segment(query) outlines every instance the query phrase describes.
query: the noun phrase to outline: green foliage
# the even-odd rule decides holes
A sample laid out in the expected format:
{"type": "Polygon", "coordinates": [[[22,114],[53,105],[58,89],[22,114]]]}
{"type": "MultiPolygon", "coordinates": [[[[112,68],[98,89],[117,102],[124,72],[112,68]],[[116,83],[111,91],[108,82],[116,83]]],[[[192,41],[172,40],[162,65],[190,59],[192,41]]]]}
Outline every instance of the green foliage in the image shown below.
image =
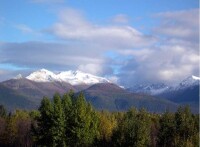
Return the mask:
{"type": "Polygon", "coordinates": [[[52,136],[53,146],[62,146],[62,147],[66,146],[65,141],[65,121],[63,108],[62,106],[61,99],[59,94],[55,94],[53,98],[53,103],[52,105],[53,109],[51,117],[51,122],[52,122],[51,126],[51,130],[50,131],[52,136]]]}
{"type": "Polygon", "coordinates": [[[183,147],[189,147],[198,146],[199,138],[199,131],[198,126],[199,124],[198,115],[193,115],[190,110],[188,106],[186,107],[179,107],[176,113],[175,114],[167,112],[165,112],[162,116],[160,120],[160,127],[158,137],[158,145],[163,146],[169,146],[174,147],[178,146],[183,147]]]}
{"type": "Polygon", "coordinates": [[[40,118],[40,112],[37,110],[31,110],[33,111],[29,112],[29,114],[32,120],[36,120],[39,116],[40,118]]]}
{"type": "Polygon", "coordinates": [[[82,93],[76,98],[71,90],[70,93],[64,94],[61,100],[60,94],[55,94],[52,103],[48,98],[44,98],[41,103],[41,105],[39,109],[40,115],[37,120],[37,124],[33,128],[33,132],[35,132],[36,140],[38,145],[45,146],[88,146],[93,144],[95,138],[97,138],[98,134],[99,119],[97,114],[89,103],[86,102],[82,93]]]}
{"type": "Polygon", "coordinates": [[[99,125],[99,134],[100,132],[99,140],[105,144],[102,145],[109,144],[107,143],[111,142],[111,138],[113,134],[113,130],[115,129],[117,125],[117,121],[114,115],[113,114],[106,111],[101,111],[103,112],[99,113],[100,124],[99,125]]]}
{"type": "Polygon", "coordinates": [[[194,135],[196,135],[198,133],[195,127],[195,122],[189,107],[187,106],[185,107],[179,107],[176,113],[175,112],[175,117],[176,133],[176,146],[182,146],[184,147],[191,146],[192,140],[194,135]]]}
{"type": "Polygon", "coordinates": [[[142,108],[139,112],[135,109],[130,109],[125,115],[123,121],[121,121],[114,135],[115,135],[114,139],[115,141],[115,145],[118,146],[133,146],[138,147],[149,146],[150,144],[150,138],[151,124],[151,120],[148,113],[143,109],[142,108]]]}
{"type": "Polygon", "coordinates": [[[78,96],[74,95],[73,91],[68,92],[61,97],[57,92],[51,101],[46,97],[44,97],[38,110],[36,110],[29,112],[21,110],[18,110],[5,116],[6,112],[5,107],[1,106],[0,127],[0,146],[22,146],[20,147],[33,146],[60,147],[70,146],[75,147],[102,146],[107,147],[114,146],[118,147],[122,146],[133,147],[159,146],[164,147],[199,147],[199,114],[192,114],[189,107],[181,107],[174,113],[166,112],[163,114],[155,114],[147,112],[145,109],[138,110],[133,108],[126,112],[113,112],[103,111],[99,112],[94,110],[90,103],[86,102],[84,95],[82,93],[78,96]]]}
{"type": "Polygon", "coordinates": [[[96,137],[97,137],[98,133],[98,125],[99,121],[96,113],[93,109],[90,104],[86,102],[84,97],[82,93],[75,99],[75,100],[73,104],[73,108],[71,111],[70,127],[70,137],[71,146],[87,146],[92,145],[93,142],[96,137]]]}
{"type": "Polygon", "coordinates": [[[158,145],[163,146],[174,146],[175,144],[175,136],[176,130],[175,121],[174,114],[171,113],[167,111],[167,112],[164,113],[160,119],[160,127],[158,137],[158,145]]]}
{"type": "Polygon", "coordinates": [[[41,102],[41,106],[39,108],[40,116],[37,120],[37,129],[34,128],[34,131],[33,131],[35,134],[37,142],[37,144],[44,146],[51,146],[53,143],[53,137],[51,133],[52,123],[52,115],[53,109],[52,105],[50,101],[47,97],[44,97],[42,101],[41,102]]]}
{"type": "Polygon", "coordinates": [[[7,118],[6,119],[6,123],[4,135],[4,145],[7,146],[32,146],[33,142],[31,134],[31,119],[29,114],[27,111],[17,110],[14,113],[7,118]]]}
{"type": "Polygon", "coordinates": [[[62,103],[64,118],[64,122],[65,136],[65,140],[66,144],[69,144],[69,140],[70,128],[69,130],[70,126],[71,113],[72,107],[72,101],[70,95],[70,93],[67,93],[63,95],[62,99],[62,103]]]}

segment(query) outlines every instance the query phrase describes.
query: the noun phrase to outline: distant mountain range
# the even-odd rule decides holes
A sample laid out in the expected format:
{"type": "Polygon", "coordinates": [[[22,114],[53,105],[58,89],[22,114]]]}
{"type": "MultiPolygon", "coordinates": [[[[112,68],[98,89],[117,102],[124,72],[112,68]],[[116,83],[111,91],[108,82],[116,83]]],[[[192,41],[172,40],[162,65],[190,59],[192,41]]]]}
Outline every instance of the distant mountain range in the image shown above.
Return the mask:
{"type": "Polygon", "coordinates": [[[169,86],[169,85],[162,83],[146,84],[147,83],[143,84],[137,84],[130,86],[132,87],[126,88],[126,89],[131,92],[138,93],[143,93],[153,95],[159,95],[159,94],[171,91],[177,91],[186,89],[190,87],[197,86],[199,85],[200,78],[195,76],[191,76],[189,77],[188,77],[178,84],[173,86],[169,86]]]}
{"type": "MultiPolygon", "coordinates": [[[[54,94],[56,92],[63,94],[67,92],[71,89],[75,91],[77,94],[81,92],[85,94],[87,100],[90,101],[95,108],[100,110],[105,109],[113,111],[123,111],[128,109],[131,107],[141,108],[143,107],[152,112],[163,112],[167,109],[171,111],[175,111],[180,104],[190,104],[194,107],[192,112],[197,112],[198,105],[193,105],[197,101],[196,95],[199,97],[199,94],[197,94],[199,85],[198,82],[194,82],[189,78],[181,83],[175,87],[170,87],[164,84],[141,85],[126,89],[112,83],[106,78],[96,76],[79,71],[69,71],[61,72],[56,74],[52,72],[45,69],[41,69],[32,73],[28,76],[23,78],[22,75],[19,75],[14,78],[0,83],[0,104],[3,104],[11,110],[18,108],[33,109],[38,107],[43,96],[47,96],[51,98],[54,94]],[[188,98],[183,96],[187,96],[187,92],[189,93],[188,98]],[[193,89],[193,86],[197,86],[198,87],[193,89]],[[179,96],[179,99],[176,98],[176,95],[179,96]],[[189,95],[191,97],[188,99],[189,95]]],[[[194,77],[191,78],[195,79],[194,77]]]]}
{"type": "Polygon", "coordinates": [[[200,78],[195,76],[192,76],[188,77],[178,84],[173,86],[170,86],[162,83],[160,84],[146,84],[134,85],[131,87],[126,89],[130,92],[143,94],[147,94],[158,97],[159,98],[163,98],[179,104],[190,105],[190,106],[195,108],[198,109],[199,105],[199,96],[200,98],[199,91],[199,86],[200,78]]]}

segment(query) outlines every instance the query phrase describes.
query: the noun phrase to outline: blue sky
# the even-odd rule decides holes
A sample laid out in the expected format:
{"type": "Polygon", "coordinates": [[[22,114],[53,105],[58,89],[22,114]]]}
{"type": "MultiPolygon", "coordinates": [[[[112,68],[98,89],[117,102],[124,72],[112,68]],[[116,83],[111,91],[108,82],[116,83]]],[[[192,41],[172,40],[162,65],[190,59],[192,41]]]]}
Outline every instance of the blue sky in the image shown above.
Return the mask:
{"type": "Polygon", "coordinates": [[[77,69],[97,75],[109,77],[124,85],[129,85],[134,82],[164,82],[173,83],[179,81],[189,75],[199,75],[198,65],[199,59],[198,49],[199,45],[198,41],[199,21],[199,0],[163,0],[159,1],[151,0],[90,0],[79,0],[75,1],[69,0],[19,0],[10,2],[6,0],[1,0],[0,5],[0,70],[1,81],[7,79],[13,76],[17,73],[27,73],[40,68],[46,68],[53,71],[70,70],[76,70],[77,69]]]}
{"type": "MultiPolygon", "coordinates": [[[[12,41],[21,42],[29,40],[37,40],[37,36],[28,36],[19,30],[14,26],[21,24],[27,25],[33,29],[40,30],[52,25],[57,19],[56,11],[65,7],[70,7],[82,11],[87,18],[94,23],[103,24],[109,23],[109,19],[116,15],[121,14],[127,15],[130,19],[130,24],[144,32],[149,31],[145,29],[153,27],[156,20],[152,19],[151,16],[157,13],[162,12],[193,9],[194,8],[198,8],[198,0],[163,0],[159,1],[151,0],[125,0],[127,1],[119,0],[94,0],[96,1],[90,0],[64,1],[56,2],[56,0],[51,1],[45,0],[43,3],[42,0],[34,3],[34,0],[21,0],[13,1],[12,3],[6,0],[2,0],[0,5],[1,27],[1,33],[0,40],[5,41],[12,41]]],[[[49,38],[44,36],[44,38],[39,38],[45,40],[49,38]]]]}

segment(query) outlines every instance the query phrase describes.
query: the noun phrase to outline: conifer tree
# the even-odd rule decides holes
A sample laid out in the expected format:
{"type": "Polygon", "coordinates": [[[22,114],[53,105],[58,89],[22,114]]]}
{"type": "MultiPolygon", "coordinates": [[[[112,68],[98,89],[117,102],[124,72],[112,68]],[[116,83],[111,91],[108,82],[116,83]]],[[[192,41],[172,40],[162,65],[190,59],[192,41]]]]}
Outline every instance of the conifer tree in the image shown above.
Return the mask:
{"type": "Polygon", "coordinates": [[[51,120],[52,122],[51,132],[53,141],[53,146],[62,146],[62,147],[66,146],[65,141],[65,122],[64,113],[61,101],[61,98],[59,94],[57,93],[56,93],[53,98],[53,108],[51,120]]]}
{"type": "Polygon", "coordinates": [[[185,107],[179,107],[176,113],[175,114],[175,118],[176,132],[176,136],[177,134],[176,139],[177,139],[176,144],[178,146],[189,146],[191,143],[192,136],[195,134],[195,121],[193,119],[192,114],[189,107],[187,106],[185,107]]]}
{"type": "Polygon", "coordinates": [[[117,120],[119,121],[118,124],[117,128],[114,131],[112,139],[113,141],[113,146],[133,146],[134,142],[133,138],[135,135],[135,126],[137,113],[138,113],[136,109],[132,108],[123,116],[123,117],[121,121],[117,120]]]}
{"type": "Polygon", "coordinates": [[[92,144],[94,140],[97,135],[98,125],[98,118],[96,112],[94,112],[93,108],[86,102],[84,97],[82,93],[76,98],[76,99],[73,104],[73,108],[71,113],[70,128],[70,141],[72,146],[88,146],[92,144]]]}
{"type": "Polygon", "coordinates": [[[67,93],[63,95],[62,100],[62,104],[64,116],[64,120],[65,134],[65,141],[67,145],[69,142],[70,126],[71,128],[70,124],[71,118],[72,105],[72,101],[70,95],[70,93],[67,93]]]}
{"type": "Polygon", "coordinates": [[[174,114],[170,113],[171,112],[166,111],[162,116],[160,119],[160,126],[158,136],[158,145],[161,146],[167,147],[170,146],[174,146],[175,144],[176,127],[175,124],[174,114]]]}
{"type": "Polygon", "coordinates": [[[117,135],[116,140],[116,146],[129,146],[138,147],[149,146],[150,144],[150,140],[151,122],[150,117],[149,117],[147,112],[143,109],[142,109],[138,112],[136,109],[132,108],[125,114],[124,119],[118,127],[118,131],[114,134],[117,135]]]}
{"type": "Polygon", "coordinates": [[[41,102],[41,104],[39,108],[40,116],[37,120],[37,127],[36,125],[33,129],[33,133],[35,134],[36,140],[38,145],[47,146],[52,146],[53,142],[52,142],[53,140],[51,132],[52,124],[52,112],[53,110],[52,105],[50,101],[47,97],[44,97],[41,102]]]}

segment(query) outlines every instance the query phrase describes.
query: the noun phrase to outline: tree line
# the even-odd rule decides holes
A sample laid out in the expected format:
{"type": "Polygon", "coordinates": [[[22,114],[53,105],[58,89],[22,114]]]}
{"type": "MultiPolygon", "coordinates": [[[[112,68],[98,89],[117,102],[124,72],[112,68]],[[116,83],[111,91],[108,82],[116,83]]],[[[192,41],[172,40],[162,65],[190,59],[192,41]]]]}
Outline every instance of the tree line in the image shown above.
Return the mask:
{"type": "Polygon", "coordinates": [[[38,110],[31,111],[17,110],[12,113],[7,113],[7,112],[3,105],[0,105],[0,147],[33,147],[37,146],[56,147],[92,147],[94,146],[99,147],[103,146],[114,147],[118,147],[122,146],[133,147],[197,147],[199,146],[199,114],[192,114],[189,107],[179,107],[177,111],[173,113],[167,111],[162,114],[158,114],[150,113],[143,109],[138,110],[134,108],[132,108],[126,112],[119,112],[97,111],[86,101],[84,96],[82,93],[77,96],[71,91],[61,96],[57,92],[51,101],[48,97],[44,97],[38,110]]]}

